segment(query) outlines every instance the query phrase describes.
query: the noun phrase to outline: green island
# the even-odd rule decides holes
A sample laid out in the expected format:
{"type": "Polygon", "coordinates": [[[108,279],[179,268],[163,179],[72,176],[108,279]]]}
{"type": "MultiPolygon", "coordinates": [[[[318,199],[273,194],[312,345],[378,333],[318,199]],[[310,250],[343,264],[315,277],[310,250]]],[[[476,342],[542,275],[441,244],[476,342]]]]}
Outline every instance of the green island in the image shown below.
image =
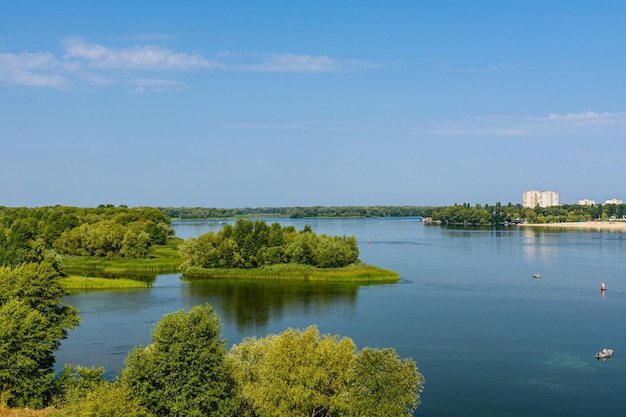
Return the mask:
{"type": "MultiPolygon", "coordinates": [[[[298,232],[292,227],[282,228],[277,222],[270,225],[261,220],[252,221],[241,218],[233,225],[227,224],[217,233],[209,232],[204,235],[183,240],[173,236],[168,232],[164,244],[154,245],[147,250],[129,249],[123,243],[115,245],[103,238],[91,239],[109,246],[107,250],[99,249],[96,244],[90,244],[91,256],[77,255],[78,250],[60,255],[62,268],[71,275],[60,280],[66,289],[90,289],[137,288],[149,286],[148,280],[124,279],[125,276],[153,276],[160,273],[181,272],[184,279],[214,278],[245,279],[273,279],[352,282],[397,282],[400,277],[396,272],[361,263],[358,257],[359,253],[355,237],[317,236],[308,225],[298,232]],[[142,257],[122,256],[123,250],[127,253],[144,253],[142,257]],[[117,246],[117,251],[110,249],[117,246]]],[[[129,243],[142,242],[150,239],[134,239],[129,243]]],[[[56,243],[52,246],[60,248],[71,246],[56,243]]]]}

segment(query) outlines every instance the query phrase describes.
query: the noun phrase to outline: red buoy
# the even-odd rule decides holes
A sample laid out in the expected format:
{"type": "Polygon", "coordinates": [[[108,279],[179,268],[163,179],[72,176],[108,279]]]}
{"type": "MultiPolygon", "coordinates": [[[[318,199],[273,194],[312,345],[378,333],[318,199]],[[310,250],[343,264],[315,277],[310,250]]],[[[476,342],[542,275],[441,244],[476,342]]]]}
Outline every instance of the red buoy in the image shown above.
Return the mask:
{"type": "Polygon", "coordinates": [[[607,288],[605,288],[605,284],[603,281],[601,284],[601,291],[603,291],[607,288]]]}

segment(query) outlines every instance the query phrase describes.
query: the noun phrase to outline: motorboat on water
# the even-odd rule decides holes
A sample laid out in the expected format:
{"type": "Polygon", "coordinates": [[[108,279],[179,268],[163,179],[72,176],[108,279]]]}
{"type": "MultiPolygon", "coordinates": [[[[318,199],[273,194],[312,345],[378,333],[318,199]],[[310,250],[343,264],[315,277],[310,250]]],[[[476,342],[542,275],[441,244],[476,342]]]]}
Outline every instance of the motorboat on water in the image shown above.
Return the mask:
{"type": "Polygon", "coordinates": [[[538,273],[534,274],[531,276],[536,279],[538,279],[542,278],[542,275],[538,273]]]}
{"type": "Polygon", "coordinates": [[[605,348],[604,349],[595,354],[596,359],[601,359],[605,360],[613,357],[613,349],[605,348]]]}

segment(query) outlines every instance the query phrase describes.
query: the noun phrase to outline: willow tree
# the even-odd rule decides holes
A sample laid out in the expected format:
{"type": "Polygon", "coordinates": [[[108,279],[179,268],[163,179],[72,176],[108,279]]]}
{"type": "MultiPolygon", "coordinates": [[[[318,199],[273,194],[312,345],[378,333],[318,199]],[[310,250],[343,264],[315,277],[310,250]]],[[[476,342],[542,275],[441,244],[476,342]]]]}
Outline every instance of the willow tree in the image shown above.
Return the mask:
{"type": "Polygon", "coordinates": [[[418,404],[424,380],[411,359],[400,360],[392,349],[365,349],[358,353],[354,342],[349,338],[320,334],[315,325],[303,330],[289,329],[279,335],[271,335],[261,339],[249,338],[231,348],[230,357],[234,375],[240,387],[239,393],[242,415],[265,417],[280,417],[385,416],[392,417],[411,416],[418,404]]]}

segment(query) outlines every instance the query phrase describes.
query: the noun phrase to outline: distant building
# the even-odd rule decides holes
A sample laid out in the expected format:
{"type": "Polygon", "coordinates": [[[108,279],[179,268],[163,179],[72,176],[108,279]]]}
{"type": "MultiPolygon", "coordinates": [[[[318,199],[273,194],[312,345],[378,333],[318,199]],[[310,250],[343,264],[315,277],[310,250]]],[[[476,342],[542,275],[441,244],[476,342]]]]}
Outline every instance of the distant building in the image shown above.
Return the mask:
{"type": "Polygon", "coordinates": [[[595,206],[596,204],[594,200],[584,199],[583,200],[579,200],[578,204],[580,205],[589,206],[595,206]]]}
{"type": "Polygon", "coordinates": [[[558,192],[550,191],[537,191],[533,190],[524,192],[523,197],[523,207],[531,208],[535,208],[537,206],[543,207],[558,206],[559,204],[559,197],[558,192]]]}
{"type": "Polygon", "coordinates": [[[606,205],[608,204],[612,204],[619,205],[623,204],[622,200],[618,199],[608,199],[610,200],[606,200],[604,204],[606,205]]]}

